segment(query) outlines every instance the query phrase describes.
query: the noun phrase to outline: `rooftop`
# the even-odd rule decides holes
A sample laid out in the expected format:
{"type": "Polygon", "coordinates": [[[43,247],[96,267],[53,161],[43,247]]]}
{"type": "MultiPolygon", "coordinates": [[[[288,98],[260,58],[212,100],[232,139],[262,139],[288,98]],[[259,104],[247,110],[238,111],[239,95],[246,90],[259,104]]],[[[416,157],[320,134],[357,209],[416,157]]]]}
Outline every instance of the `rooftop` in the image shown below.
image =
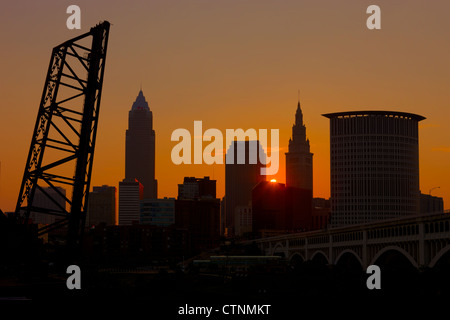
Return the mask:
{"type": "Polygon", "coordinates": [[[135,101],[132,106],[132,110],[149,110],[149,107],[144,95],[143,94],[143,93],[141,89],[135,101]]]}
{"type": "Polygon", "coordinates": [[[321,115],[330,119],[335,118],[342,118],[361,117],[365,117],[375,115],[389,117],[394,117],[412,119],[419,121],[426,119],[425,117],[416,114],[403,112],[391,111],[368,110],[369,111],[352,111],[340,112],[323,114],[321,115]]]}

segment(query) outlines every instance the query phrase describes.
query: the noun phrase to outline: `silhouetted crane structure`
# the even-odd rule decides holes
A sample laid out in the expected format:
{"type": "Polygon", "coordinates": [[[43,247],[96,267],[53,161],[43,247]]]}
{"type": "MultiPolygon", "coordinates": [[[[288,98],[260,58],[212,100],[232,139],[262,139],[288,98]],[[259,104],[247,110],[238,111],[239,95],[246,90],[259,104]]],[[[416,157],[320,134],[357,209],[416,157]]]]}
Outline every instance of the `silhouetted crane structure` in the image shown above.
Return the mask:
{"type": "Polygon", "coordinates": [[[55,215],[55,222],[38,230],[39,236],[64,225],[68,228],[67,241],[69,245],[77,246],[83,233],[91,178],[105,64],[110,24],[105,21],[92,28],[86,33],[62,43],[53,49],[26,164],[15,211],[14,218],[17,223],[28,224],[31,212],[55,215]],[[37,205],[33,200],[37,189],[53,204],[54,209],[37,205]],[[65,196],[57,186],[63,186],[67,191],[65,196]],[[61,205],[60,198],[64,199],[65,205],[61,205]],[[46,192],[51,189],[55,192],[46,192]]]}

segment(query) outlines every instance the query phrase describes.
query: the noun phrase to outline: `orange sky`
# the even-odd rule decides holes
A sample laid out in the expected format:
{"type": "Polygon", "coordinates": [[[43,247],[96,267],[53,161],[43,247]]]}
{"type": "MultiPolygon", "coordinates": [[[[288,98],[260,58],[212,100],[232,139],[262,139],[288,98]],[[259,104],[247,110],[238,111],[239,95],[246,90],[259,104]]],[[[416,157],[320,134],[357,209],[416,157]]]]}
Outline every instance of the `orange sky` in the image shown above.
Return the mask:
{"type": "Polygon", "coordinates": [[[208,128],[280,129],[280,170],[275,179],[284,183],[284,155],[291,132],[297,101],[297,89],[301,90],[301,102],[314,159],[314,196],[329,198],[329,124],[323,113],[363,109],[405,111],[419,114],[428,118],[420,125],[420,187],[424,194],[435,188],[431,194],[443,197],[445,209],[450,208],[450,134],[448,128],[450,117],[450,20],[447,16],[450,9],[450,3],[445,1],[266,1],[262,0],[228,1],[77,1],[82,13],[82,29],[78,31],[66,29],[66,9],[72,2],[51,0],[3,4],[0,14],[0,40],[2,44],[0,67],[0,157],[1,165],[0,188],[0,209],[11,212],[15,207],[51,51],[55,45],[87,31],[101,20],[112,22],[91,186],[106,184],[117,186],[124,176],[125,134],[128,112],[141,86],[153,112],[156,135],[156,175],[159,185],[159,197],[176,196],[178,183],[182,182],[184,176],[211,176],[218,180],[218,197],[224,196],[224,166],[188,165],[177,166],[171,163],[170,152],[175,143],[170,141],[172,130],[184,127],[193,132],[193,120],[202,120],[204,130],[208,128]],[[371,3],[381,6],[382,30],[371,31],[366,28],[366,9],[371,3]]]}

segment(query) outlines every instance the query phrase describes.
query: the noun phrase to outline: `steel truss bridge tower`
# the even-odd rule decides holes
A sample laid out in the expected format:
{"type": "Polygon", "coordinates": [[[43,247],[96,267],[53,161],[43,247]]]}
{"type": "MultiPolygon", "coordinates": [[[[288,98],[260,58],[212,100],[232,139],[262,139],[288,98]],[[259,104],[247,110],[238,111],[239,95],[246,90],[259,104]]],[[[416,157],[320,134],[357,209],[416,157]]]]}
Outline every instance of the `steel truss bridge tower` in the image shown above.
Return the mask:
{"type": "Polygon", "coordinates": [[[69,40],[55,47],[52,52],[38,113],[18,198],[14,218],[17,223],[27,224],[31,213],[47,214],[55,216],[54,222],[38,230],[39,236],[64,225],[68,227],[67,241],[69,245],[76,246],[80,241],[84,227],[93,162],[98,121],[110,23],[105,21],[91,28],[89,32],[69,40]],[[38,189],[53,206],[38,205],[33,200],[38,189]],[[66,194],[62,193],[59,187],[66,189],[66,194]],[[61,205],[61,197],[64,201],[65,205],[61,205]]]}

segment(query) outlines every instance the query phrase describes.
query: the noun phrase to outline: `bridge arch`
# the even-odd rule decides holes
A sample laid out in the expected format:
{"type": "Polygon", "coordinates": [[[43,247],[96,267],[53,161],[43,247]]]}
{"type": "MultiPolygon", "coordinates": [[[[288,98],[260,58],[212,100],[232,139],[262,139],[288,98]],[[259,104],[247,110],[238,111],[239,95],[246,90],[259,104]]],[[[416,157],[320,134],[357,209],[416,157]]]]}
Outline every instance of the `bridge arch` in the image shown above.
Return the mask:
{"type": "Polygon", "coordinates": [[[396,251],[400,253],[402,255],[416,268],[418,268],[418,264],[412,256],[405,250],[397,246],[387,246],[382,249],[376,253],[376,254],[372,259],[371,263],[370,261],[370,265],[371,265],[375,264],[380,257],[385,253],[389,251],[396,251]]]}
{"type": "Polygon", "coordinates": [[[274,246],[274,247],[272,251],[272,255],[276,255],[284,257],[286,257],[286,250],[284,246],[279,242],[274,246]]]}
{"type": "Polygon", "coordinates": [[[436,255],[431,261],[429,265],[430,268],[433,268],[436,264],[446,253],[450,251],[450,244],[448,245],[439,251],[436,255]]]}
{"type": "Polygon", "coordinates": [[[351,254],[359,263],[362,269],[363,267],[364,269],[364,265],[362,260],[355,251],[354,251],[350,249],[345,249],[347,250],[343,250],[337,257],[334,262],[334,265],[337,265],[341,260],[343,256],[347,254],[351,254]]]}
{"type": "Polygon", "coordinates": [[[303,255],[299,252],[293,252],[290,256],[288,260],[290,261],[288,262],[292,262],[296,261],[301,262],[307,261],[306,260],[303,255]]]}
{"type": "Polygon", "coordinates": [[[312,255],[310,259],[311,261],[320,262],[320,263],[324,262],[324,264],[330,264],[330,262],[328,256],[321,250],[316,250],[312,255]]]}

